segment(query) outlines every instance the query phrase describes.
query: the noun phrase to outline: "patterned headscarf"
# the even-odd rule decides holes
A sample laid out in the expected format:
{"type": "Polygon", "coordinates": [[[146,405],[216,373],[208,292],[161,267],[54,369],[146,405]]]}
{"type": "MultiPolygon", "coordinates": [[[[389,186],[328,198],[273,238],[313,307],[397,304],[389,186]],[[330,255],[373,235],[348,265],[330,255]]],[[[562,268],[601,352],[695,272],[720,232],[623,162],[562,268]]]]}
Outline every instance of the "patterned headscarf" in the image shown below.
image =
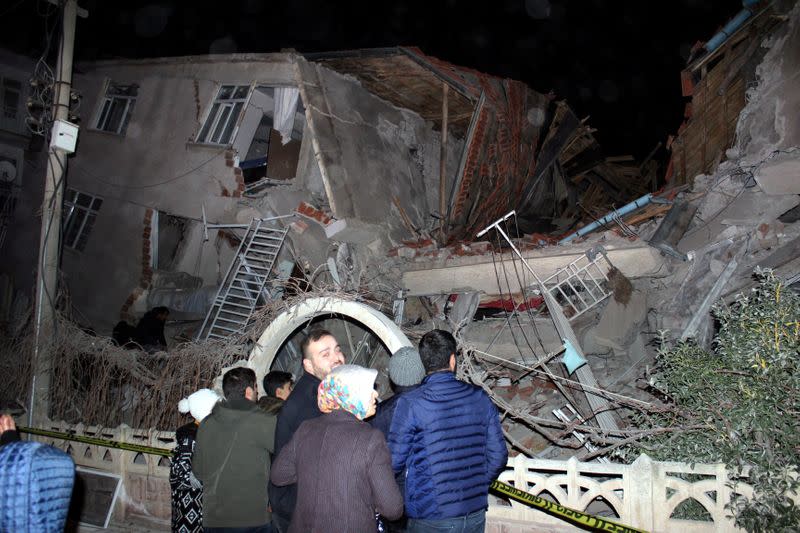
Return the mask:
{"type": "Polygon", "coordinates": [[[374,369],[365,368],[358,365],[345,364],[335,367],[321,382],[318,388],[318,407],[324,413],[329,413],[337,409],[342,409],[351,413],[361,420],[365,418],[372,399],[373,387],[378,371],[374,369]]]}

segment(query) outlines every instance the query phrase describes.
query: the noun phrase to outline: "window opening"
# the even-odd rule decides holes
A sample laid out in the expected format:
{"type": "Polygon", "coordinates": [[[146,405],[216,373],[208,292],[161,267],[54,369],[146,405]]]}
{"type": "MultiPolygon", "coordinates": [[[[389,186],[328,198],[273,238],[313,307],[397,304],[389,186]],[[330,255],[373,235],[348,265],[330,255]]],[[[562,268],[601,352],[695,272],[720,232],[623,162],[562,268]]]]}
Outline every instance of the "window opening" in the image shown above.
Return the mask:
{"type": "Polygon", "coordinates": [[[229,144],[240,115],[248,96],[249,86],[222,85],[212,105],[208,115],[197,139],[197,143],[218,144],[229,144]]]}
{"type": "Polygon", "coordinates": [[[67,189],[64,202],[63,216],[63,242],[64,246],[80,251],[84,250],[90,233],[103,200],[92,195],[71,189],[67,189]]]}
{"type": "Polygon", "coordinates": [[[113,83],[109,83],[95,123],[95,128],[98,130],[124,135],[135,103],[138,92],[138,85],[122,85],[113,83]]]}
{"type": "Polygon", "coordinates": [[[296,174],[305,123],[304,107],[302,101],[298,99],[292,114],[294,116],[290,139],[284,144],[281,134],[275,127],[274,121],[275,113],[275,88],[259,86],[252,100],[262,103],[258,107],[263,114],[245,156],[240,164],[246,186],[246,192],[254,191],[264,185],[283,182],[293,179],[296,174]]]}
{"type": "Polygon", "coordinates": [[[7,78],[2,80],[2,115],[4,119],[15,121],[18,117],[22,88],[21,82],[7,78]]]}
{"type": "Polygon", "coordinates": [[[180,258],[182,247],[184,243],[189,223],[188,219],[163,212],[156,212],[157,216],[153,221],[153,230],[151,235],[153,239],[151,256],[153,262],[152,267],[158,270],[172,271],[180,258]]]}

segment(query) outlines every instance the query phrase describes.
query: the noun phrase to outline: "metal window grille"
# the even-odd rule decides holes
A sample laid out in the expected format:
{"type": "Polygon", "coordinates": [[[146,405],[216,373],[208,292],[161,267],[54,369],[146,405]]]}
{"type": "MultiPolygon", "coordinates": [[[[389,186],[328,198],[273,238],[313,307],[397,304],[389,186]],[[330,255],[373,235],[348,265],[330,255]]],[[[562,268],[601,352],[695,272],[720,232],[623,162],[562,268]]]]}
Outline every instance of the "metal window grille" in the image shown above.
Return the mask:
{"type": "Polygon", "coordinates": [[[99,130],[114,133],[123,136],[127,127],[138,92],[138,86],[134,85],[120,85],[111,83],[108,87],[95,122],[95,128],[99,130]]]}
{"type": "Polygon", "coordinates": [[[65,196],[63,214],[63,245],[79,251],[83,251],[103,200],[92,195],[68,189],[65,196]]]}
{"type": "Polygon", "coordinates": [[[556,301],[571,310],[570,320],[574,319],[587,311],[604,300],[610,295],[607,273],[611,266],[602,247],[597,247],[589,250],[583,255],[544,280],[544,284],[556,301]]]}
{"type": "Polygon", "coordinates": [[[223,85],[212,105],[208,115],[197,139],[197,143],[216,144],[224,145],[228,144],[233,136],[239,117],[248,97],[250,86],[223,85]]]}

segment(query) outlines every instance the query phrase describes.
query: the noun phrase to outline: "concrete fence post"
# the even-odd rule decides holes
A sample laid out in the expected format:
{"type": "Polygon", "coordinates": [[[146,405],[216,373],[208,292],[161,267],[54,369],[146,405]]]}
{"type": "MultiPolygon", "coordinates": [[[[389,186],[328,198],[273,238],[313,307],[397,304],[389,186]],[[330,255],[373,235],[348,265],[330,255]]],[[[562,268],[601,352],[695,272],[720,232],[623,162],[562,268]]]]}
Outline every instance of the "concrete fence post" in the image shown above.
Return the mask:
{"type": "Polygon", "coordinates": [[[655,476],[655,464],[646,454],[642,454],[633,462],[624,474],[624,493],[628,512],[627,521],[630,526],[653,532],[655,523],[654,516],[657,512],[655,508],[653,480],[655,476]]]}

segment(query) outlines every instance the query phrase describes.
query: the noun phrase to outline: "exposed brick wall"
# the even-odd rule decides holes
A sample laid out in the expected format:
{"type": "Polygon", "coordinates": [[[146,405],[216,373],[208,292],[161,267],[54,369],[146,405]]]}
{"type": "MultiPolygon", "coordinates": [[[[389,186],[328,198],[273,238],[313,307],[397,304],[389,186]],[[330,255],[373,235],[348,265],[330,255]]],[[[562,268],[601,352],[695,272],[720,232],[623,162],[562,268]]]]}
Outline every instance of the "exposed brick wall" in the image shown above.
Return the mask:
{"type": "Polygon", "coordinates": [[[233,168],[233,174],[236,185],[236,189],[231,193],[223,185],[222,190],[222,196],[229,197],[240,198],[244,192],[245,186],[243,174],[241,168],[235,166],[235,160],[236,152],[231,149],[225,150],[225,159],[226,167],[233,168]]]}
{"type": "Polygon", "coordinates": [[[138,298],[149,288],[152,282],[153,272],[151,265],[152,256],[151,241],[153,218],[154,210],[151,208],[146,209],[143,221],[141,271],[139,286],[133,290],[124,303],[120,312],[120,319],[131,322],[136,318],[130,313],[130,309],[138,298]]]}

